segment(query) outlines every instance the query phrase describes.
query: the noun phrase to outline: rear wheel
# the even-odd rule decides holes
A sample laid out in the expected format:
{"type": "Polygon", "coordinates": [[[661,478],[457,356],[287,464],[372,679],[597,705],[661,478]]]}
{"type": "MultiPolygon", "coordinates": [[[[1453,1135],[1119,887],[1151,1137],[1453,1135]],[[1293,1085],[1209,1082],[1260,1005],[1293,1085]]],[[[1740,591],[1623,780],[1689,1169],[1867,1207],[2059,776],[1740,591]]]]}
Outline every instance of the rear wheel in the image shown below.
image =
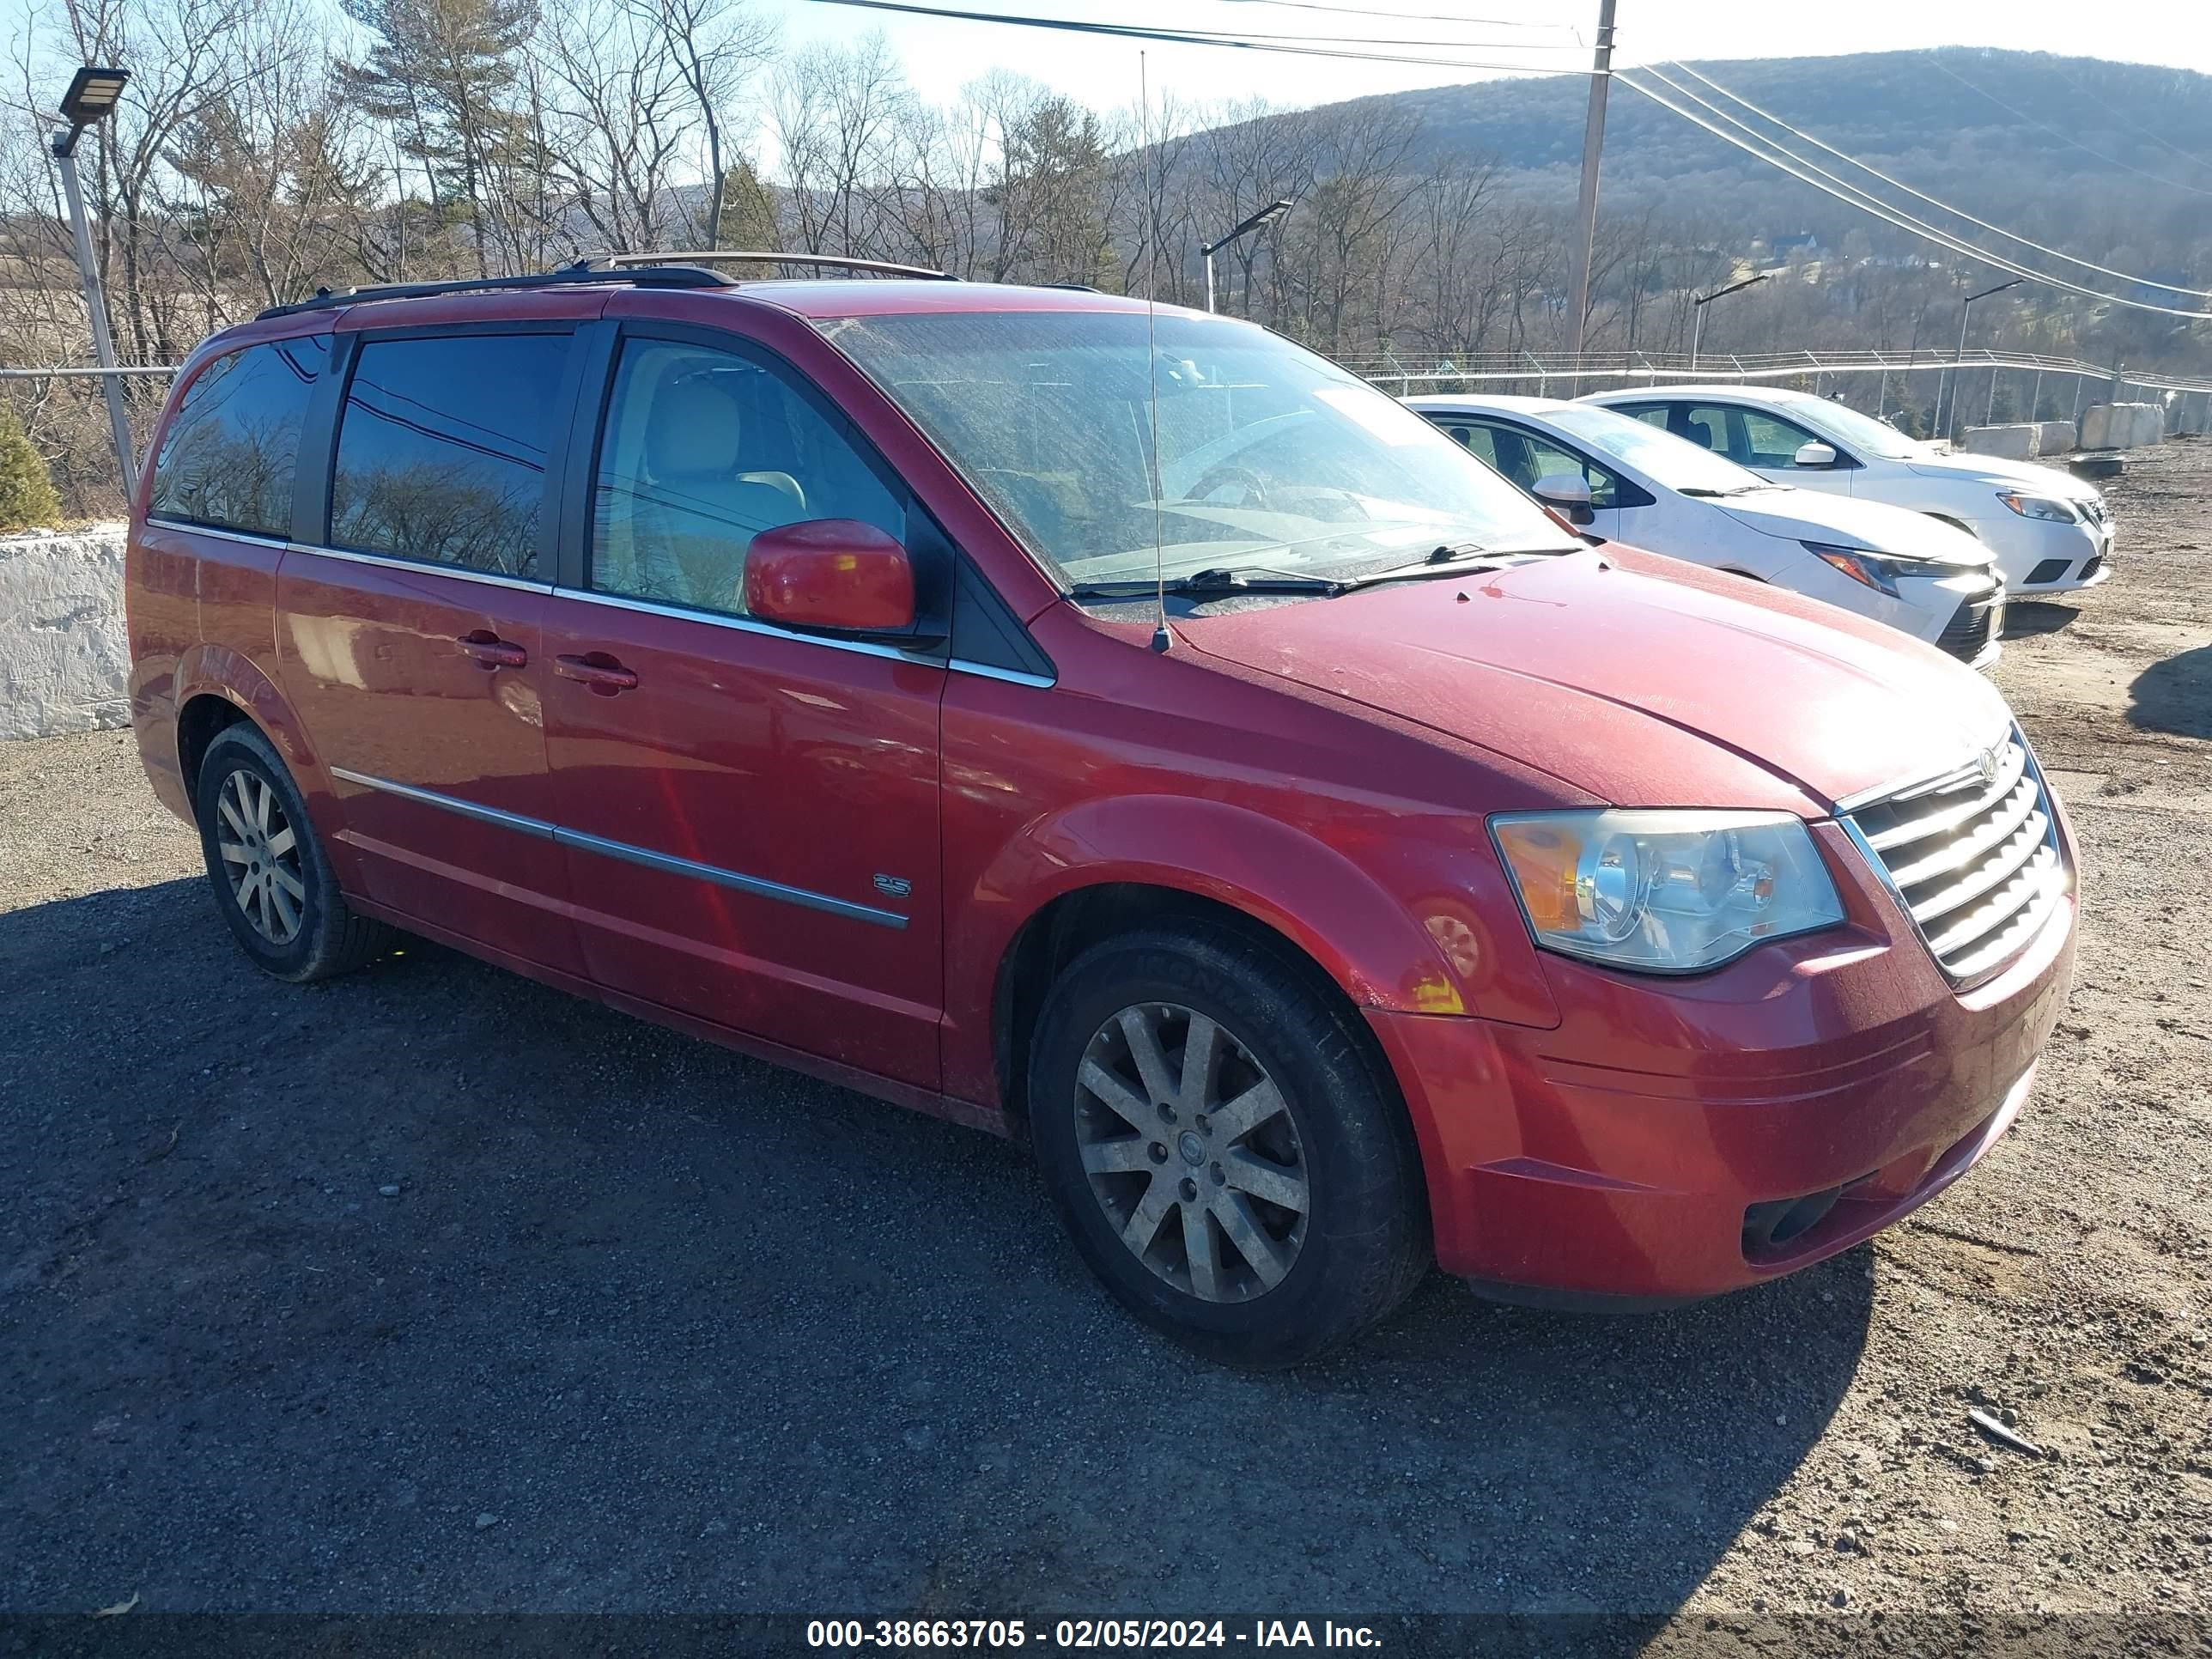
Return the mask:
{"type": "Polygon", "coordinates": [[[1083,1256],[1117,1298],[1147,1322],[1212,1358],[1258,1367],[1290,1365],[1322,1352],[1387,1315],[1417,1283],[1429,1261],[1425,1189],[1404,1111],[1344,1013],[1277,954],[1226,929],[1136,933],[1097,945],[1077,959],[1054,988],[1040,1020],[1030,1081],[1031,1135],[1055,1205],[1083,1256]]]}
{"type": "Polygon", "coordinates": [[[374,957],[390,941],[389,929],[355,915],[343,902],[299,792],[275,749],[257,728],[241,722],[218,732],[202,758],[196,785],[196,805],[204,859],[217,907],[239,944],[257,965],[277,978],[299,982],[349,971],[374,957]]]}

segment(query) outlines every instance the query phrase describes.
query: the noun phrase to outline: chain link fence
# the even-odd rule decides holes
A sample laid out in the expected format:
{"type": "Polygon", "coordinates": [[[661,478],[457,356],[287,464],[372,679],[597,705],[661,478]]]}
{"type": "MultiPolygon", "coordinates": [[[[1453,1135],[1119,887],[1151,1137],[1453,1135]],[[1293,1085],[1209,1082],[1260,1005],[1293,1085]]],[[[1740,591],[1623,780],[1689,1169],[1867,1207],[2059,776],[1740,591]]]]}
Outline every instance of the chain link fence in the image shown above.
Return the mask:
{"type": "MultiPolygon", "coordinates": [[[[2096,403],[2149,401],[2166,405],[2168,430],[2212,431],[2212,380],[2147,374],[2069,357],[1990,350],[1946,354],[1804,350],[1758,354],[1615,352],[1574,354],[1483,353],[1458,357],[1403,358],[1393,354],[1344,360],[1350,371],[1397,395],[1481,390],[1557,398],[1637,386],[1707,381],[1785,385],[1849,402],[1881,419],[1905,415],[1904,428],[1928,428],[1923,414],[1941,410],[1942,426],[1955,438],[1962,428],[1994,417],[2073,419],[2096,403]]],[[[125,506],[97,368],[0,368],[0,393],[16,411],[48,465],[70,517],[83,519],[120,516],[125,506]]],[[[143,450],[174,370],[173,366],[121,367],[135,440],[143,450]]]]}

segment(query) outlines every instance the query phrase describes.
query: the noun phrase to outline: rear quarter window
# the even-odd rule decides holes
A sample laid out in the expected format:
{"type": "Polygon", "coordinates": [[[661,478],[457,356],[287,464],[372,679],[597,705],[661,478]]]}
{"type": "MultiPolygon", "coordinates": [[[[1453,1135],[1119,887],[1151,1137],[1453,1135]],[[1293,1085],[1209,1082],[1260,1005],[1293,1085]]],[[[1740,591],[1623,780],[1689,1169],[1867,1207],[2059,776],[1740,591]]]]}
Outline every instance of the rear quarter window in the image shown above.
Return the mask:
{"type": "Polygon", "coordinates": [[[149,507],[153,517],[289,540],[291,532],[293,485],[301,433],[313,387],[328,362],[329,337],[315,336],[251,345],[214,360],[192,380],[170,422],[155,463],[149,507]]]}

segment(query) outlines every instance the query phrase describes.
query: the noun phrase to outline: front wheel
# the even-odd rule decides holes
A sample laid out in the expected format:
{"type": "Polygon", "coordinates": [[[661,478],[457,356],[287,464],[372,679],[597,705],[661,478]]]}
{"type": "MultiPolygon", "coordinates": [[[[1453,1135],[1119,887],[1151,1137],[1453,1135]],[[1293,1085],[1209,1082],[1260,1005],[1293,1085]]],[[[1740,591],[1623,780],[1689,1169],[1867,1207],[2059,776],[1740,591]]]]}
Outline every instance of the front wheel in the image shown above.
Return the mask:
{"type": "Polygon", "coordinates": [[[1405,1111],[1346,1013],[1274,952],[1227,929],[1196,927],[1127,935],[1085,951],[1056,982],[1041,1017],[1029,1078],[1031,1138],[1057,1210],[1088,1264],[1121,1303],[1150,1323],[1208,1358],[1263,1369],[1292,1364],[1320,1354],[1389,1314],[1418,1282],[1430,1259],[1425,1188],[1405,1111]]]}
{"type": "Polygon", "coordinates": [[[199,767],[195,793],[204,854],[216,905],[242,950],[260,969],[280,979],[299,983],[349,971],[376,956],[390,939],[389,929],[354,914],[343,899],[296,785],[272,745],[257,728],[242,723],[228,726],[211,741],[199,767]]]}

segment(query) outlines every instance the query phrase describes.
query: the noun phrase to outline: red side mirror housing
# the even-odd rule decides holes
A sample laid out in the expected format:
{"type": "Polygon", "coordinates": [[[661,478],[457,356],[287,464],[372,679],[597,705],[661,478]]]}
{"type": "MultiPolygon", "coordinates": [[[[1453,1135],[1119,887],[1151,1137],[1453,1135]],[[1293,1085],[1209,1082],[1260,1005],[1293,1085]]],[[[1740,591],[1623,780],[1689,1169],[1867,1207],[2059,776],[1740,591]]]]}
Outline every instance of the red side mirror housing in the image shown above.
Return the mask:
{"type": "Polygon", "coordinates": [[[762,532],[752,539],[745,560],[744,597],[747,611],[761,620],[793,628],[872,637],[911,638],[916,629],[916,593],[912,561],[902,544],[880,529],[856,520],[823,519],[787,525],[762,532]]]}

